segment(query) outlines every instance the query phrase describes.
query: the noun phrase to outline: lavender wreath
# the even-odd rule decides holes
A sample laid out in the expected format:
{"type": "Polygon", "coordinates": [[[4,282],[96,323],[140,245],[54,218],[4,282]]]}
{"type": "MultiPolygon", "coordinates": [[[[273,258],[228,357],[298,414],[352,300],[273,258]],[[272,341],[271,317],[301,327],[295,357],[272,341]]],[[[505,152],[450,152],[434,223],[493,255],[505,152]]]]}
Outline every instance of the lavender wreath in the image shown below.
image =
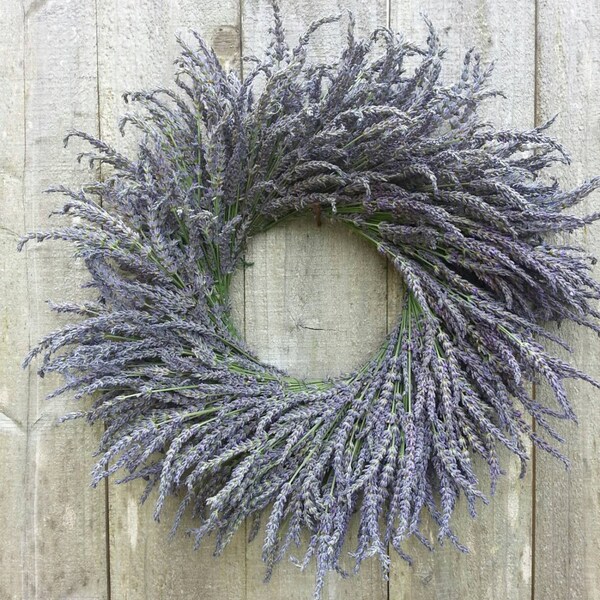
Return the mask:
{"type": "Polygon", "coordinates": [[[254,67],[244,80],[222,68],[214,53],[198,34],[192,46],[181,40],[175,91],[167,89],[129,94],[145,111],[123,117],[143,132],[136,158],[128,158],[85,132],[71,133],[91,143],[92,150],[78,156],[108,167],[111,174],[76,191],[55,188],[68,197],[61,212],[74,218],[70,226],[28,235],[21,241],[55,239],[71,242],[89,272],[97,301],[56,304],[55,310],[84,317],[43,339],[25,361],[42,354],[39,375],[57,371],[66,381],[55,393],[94,398],[90,407],[69,416],[105,423],[93,484],[123,468],[123,481],[147,480],[143,501],[157,488],[156,519],[170,494],[181,499],[172,530],[189,509],[200,522],[192,532],[197,544],[214,532],[218,554],[248,517],[253,519],[252,536],[260,530],[260,514],[267,513],[263,551],[268,574],[293,545],[301,546],[301,566],[316,558],[318,597],[327,571],[338,570],[352,514],[358,513],[359,529],[353,554],[357,568],[366,557],[377,555],[388,573],[391,547],[409,561],[403,547],[411,535],[432,548],[420,525],[425,512],[437,523],[439,541],[448,538],[462,549],[450,523],[458,496],[463,494],[474,517],[477,498],[485,501],[472,459],[479,454],[488,465],[493,489],[501,472],[497,450],[504,445],[526,466],[528,441],[567,462],[548,439],[561,440],[552,420],[576,419],[562,383],[566,378],[593,379],[547,352],[540,340],[562,342],[543,324],[569,320],[600,332],[593,300],[600,298],[600,286],[589,274],[594,259],[578,248],[546,242],[545,235],[576,230],[600,218],[600,213],[579,217],[564,213],[600,185],[596,178],[568,192],[538,176],[553,162],[569,162],[563,148],[545,133],[550,123],[528,131],[498,130],[477,115],[481,102],[498,93],[487,88],[491,71],[472,50],[467,52],[459,81],[449,86],[439,82],[443,52],[432,24],[425,47],[418,47],[386,28],[379,28],[367,39],[355,39],[351,15],[342,55],[328,63],[307,62],[307,46],[316,29],[340,17],[319,19],[290,49],[276,4],[271,42],[263,58],[247,57],[254,67]],[[324,217],[344,223],[388,258],[404,280],[404,300],[399,321],[376,355],[355,372],[325,382],[300,381],[260,361],[245,344],[230,318],[229,287],[233,272],[242,264],[247,238],[316,205],[324,217]],[[553,391],[552,407],[533,398],[530,383],[544,383],[553,391]],[[307,545],[301,545],[301,531],[309,531],[307,545]]]}

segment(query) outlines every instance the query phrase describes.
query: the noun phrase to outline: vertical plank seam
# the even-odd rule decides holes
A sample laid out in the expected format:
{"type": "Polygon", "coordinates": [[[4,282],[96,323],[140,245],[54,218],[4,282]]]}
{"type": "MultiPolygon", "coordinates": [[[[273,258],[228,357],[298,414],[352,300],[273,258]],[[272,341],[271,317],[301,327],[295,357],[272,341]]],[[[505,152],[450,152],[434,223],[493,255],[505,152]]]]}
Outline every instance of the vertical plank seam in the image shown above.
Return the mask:
{"type": "MultiPolygon", "coordinates": [[[[104,480],[104,501],[105,545],[106,579],[106,594],[107,600],[111,600],[112,589],[111,578],[110,534],[109,493],[109,483],[107,477],[104,480]]],[[[95,28],[96,42],[96,89],[97,111],[97,134],[99,139],[102,139],[101,102],[100,71],[100,59],[99,55],[100,37],[98,0],[94,0],[94,7],[95,28]]],[[[103,180],[101,163],[98,169],[99,181],[103,180]]],[[[102,200],[100,197],[100,206],[102,206],[102,200]]]]}
{"type": "Polygon", "coordinates": [[[105,514],[105,540],[106,574],[106,586],[107,600],[111,600],[111,591],[112,587],[111,580],[111,568],[110,545],[110,529],[109,506],[109,483],[107,478],[105,478],[104,486],[105,514]]]}
{"type": "MultiPolygon", "coordinates": [[[[94,14],[95,22],[96,46],[96,89],[97,111],[97,130],[99,139],[103,138],[102,137],[101,114],[100,70],[99,45],[99,21],[98,0],[95,0],[94,6],[95,8],[94,14]]],[[[102,168],[101,163],[98,168],[100,176],[102,175],[102,168]]],[[[102,206],[102,198],[100,198],[100,203],[102,206]]]]}
{"type": "MultiPolygon", "coordinates": [[[[535,600],[536,594],[536,538],[537,484],[537,456],[535,443],[532,443],[531,458],[532,479],[531,492],[532,497],[531,502],[531,572],[530,574],[531,600],[535,600]]],[[[539,115],[539,90],[538,86],[539,66],[539,0],[534,0],[534,40],[533,59],[534,79],[533,83],[534,87],[533,94],[533,115],[534,127],[538,125],[539,115]]],[[[536,395],[536,385],[532,382],[532,398],[535,403],[536,395]]],[[[535,432],[535,419],[532,415],[532,431],[535,432]]]]}
{"type": "MultiPolygon", "coordinates": [[[[243,21],[243,9],[244,7],[243,0],[239,0],[238,9],[238,44],[239,66],[240,79],[243,80],[243,21]]],[[[245,273],[245,267],[244,270],[245,273]]]]}
{"type": "MultiPolygon", "coordinates": [[[[23,86],[23,150],[22,187],[23,227],[24,233],[27,229],[26,205],[27,193],[25,182],[27,170],[27,88],[26,66],[27,62],[26,50],[27,46],[27,16],[24,4],[22,4],[23,22],[22,80],[23,86]]],[[[27,370],[27,397],[26,420],[25,469],[25,479],[24,483],[27,502],[29,503],[29,485],[31,480],[30,459],[31,451],[30,427],[32,392],[32,369],[27,370]]],[[[27,561],[29,557],[29,545],[30,533],[33,528],[28,525],[33,518],[32,511],[27,509],[22,541],[22,563],[21,586],[24,600],[29,598],[30,568],[28,568],[27,561]]],[[[31,286],[28,251],[25,249],[26,254],[24,264],[26,284],[28,314],[31,314],[31,286]]],[[[31,329],[29,325],[30,321],[28,318],[28,352],[31,348],[32,342],[31,329]]]]}

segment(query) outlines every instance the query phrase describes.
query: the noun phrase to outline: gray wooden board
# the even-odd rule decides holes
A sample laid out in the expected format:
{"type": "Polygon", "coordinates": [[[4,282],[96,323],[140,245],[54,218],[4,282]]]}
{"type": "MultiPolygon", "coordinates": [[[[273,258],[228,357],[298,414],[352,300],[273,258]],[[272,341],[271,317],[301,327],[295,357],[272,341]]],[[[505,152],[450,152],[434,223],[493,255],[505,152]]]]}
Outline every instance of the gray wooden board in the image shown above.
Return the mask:
{"type": "MultiPolygon", "coordinates": [[[[570,425],[559,428],[568,441],[559,449],[570,458],[573,467],[566,473],[557,461],[543,452],[538,452],[536,460],[535,561],[534,598],[541,600],[552,598],[574,600],[594,600],[600,597],[600,434],[599,391],[588,384],[578,381],[567,383],[567,389],[579,420],[579,426],[570,425]]],[[[600,174],[600,108],[598,101],[600,90],[600,7],[599,2],[542,0],[538,9],[538,59],[537,80],[538,98],[537,111],[540,124],[558,112],[558,117],[551,131],[569,149],[573,162],[568,169],[557,169],[556,174],[565,186],[574,186],[586,179],[600,174]]],[[[599,340],[595,333],[571,325],[558,329],[573,348],[573,354],[560,353],[564,358],[596,378],[600,379],[599,340]]],[[[572,236],[564,237],[561,241],[585,247],[591,253],[600,254],[599,234],[600,225],[596,223],[572,236]]],[[[600,195],[596,191],[575,211],[579,214],[599,211],[600,195]]],[[[549,393],[542,388],[539,393],[545,401],[552,402],[549,393]]],[[[596,266],[593,271],[596,277],[600,277],[600,269],[596,266]]]]}
{"type": "MultiPolygon", "coordinates": [[[[115,0],[98,3],[98,53],[101,118],[101,132],[104,139],[130,152],[135,151],[135,134],[120,139],[117,127],[118,118],[128,109],[120,98],[124,92],[168,86],[174,87],[173,80],[176,68],[172,63],[178,52],[175,34],[180,33],[191,43],[190,29],[196,29],[215,47],[226,66],[235,67],[239,57],[239,5],[232,0],[216,3],[207,1],[159,2],[151,1],[115,0]]],[[[188,518],[183,520],[178,534],[171,543],[167,538],[178,503],[173,498],[165,507],[163,518],[158,526],[152,519],[154,495],[141,507],[138,501],[144,486],[140,481],[138,485],[109,485],[109,512],[111,597],[117,599],[160,599],[201,597],[209,599],[242,597],[244,592],[245,563],[243,537],[238,536],[218,561],[212,555],[211,540],[207,540],[197,552],[192,552],[193,542],[183,533],[195,524],[188,518]]]]}
{"type": "MultiPolygon", "coordinates": [[[[412,600],[436,598],[447,600],[470,598],[529,598],[531,591],[531,505],[532,469],[524,480],[518,480],[520,466],[515,458],[503,452],[506,476],[499,484],[490,506],[481,506],[478,519],[473,521],[467,513],[465,503],[460,500],[453,520],[454,528],[462,542],[470,548],[470,554],[461,554],[449,543],[431,553],[414,540],[407,544],[406,551],[415,559],[412,568],[398,558],[394,561],[390,583],[390,598],[412,600]]],[[[391,7],[391,25],[414,41],[424,43],[427,35],[422,13],[429,17],[439,33],[442,44],[447,48],[442,78],[449,82],[458,75],[466,50],[474,45],[485,61],[496,60],[492,84],[506,93],[507,99],[490,101],[484,112],[485,117],[502,126],[532,127],[534,119],[534,41],[535,23],[534,4],[529,2],[438,0],[393,0],[391,7]]],[[[487,486],[486,465],[479,461],[482,485],[487,486]]],[[[430,521],[425,519],[425,530],[433,540],[436,532],[430,521]]]]}
{"type": "Polygon", "coordinates": [[[28,511],[22,510],[23,498],[26,493],[27,447],[27,415],[29,375],[20,368],[19,358],[28,352],[28,313],[23,310],[16,310],[17,303],[27,302],[28,290],[26,255],[15,256],[16,232],[22,232],[24,225],[25,203],[23,174],[25,158],[25,120],[23,63],[24,41],[24,26],[22,14],[17,6],[2,5],[0,9],[0,54],[3,58],[0,64],[0,87],[4,91],[0,99],[0,125],[3,141],[0,145],[0,162],[2,169],[0,180],[0,299],[0,319],[1,327],[0,350],[0,478],[0,529],[3,533],[3,546],[0,550],[0,599],[7,600],[23,589],[24,548],[22,543],[28,511]],[[6,35],[9,30],[13,36],[6,35]]]}
{"type": "MultiPolygon", "coordinates": [[[[7,559],[2,555],[0,574],[0,598],[107,598],[104,495],[89,489],[90,458],[97,432],[81,423],[57,426],[57,417],[78,407],[67,397],[49,401],[45,397],[59,382],[54,378],[38,379],[34,371],[20,372],[20,364],[29,346],[61,323],[48,309],[47,300],[61,301],[78,295],[84,269],[71,258],[71,248],[51,243],[29,247],[26,253],[17,257],[13,235],[2,229],[2,345],[2,387],[0,441],[2,457],[0,464],[2,532],[2,554],[7,547],[4,536],[8,539],[7,559]]],[[[59,0],[52,2],[2,3],[0,18],[2,53],[0,71],[3,82],[2,114],[3,156],[1,212],[2,225],[19,234],[48,226],[47,216],[60,199],[43,195],[43,190],[55,183],[77,185],[83,178],[71,152],[62,149],[61,140],[67,130],[77,127],[97,131],[96,49],[94,4],[59,0]]]]}
{"type": "MultiPolygon", "coordinates": [[[[339,374],[359,365],[379,346],[386,333],[386,264],[373,249],[342,228],[325,224],[320,228],[309,218],[280,226],[250,242],[247,259],[253,265],[245,270],[245,310],[247,343],[263,358],[300,376],[317,377],[339,374]]],[[[368,34],[375,26],[387,24],[386,3],[380,0],[369,3],[355,2],[303,2],[286,0],[281,3],[282,13],[291,43],[295,42],[312,21],[324,15],[336,14],[348,8],[355,14],[359,33],[368,34]]],[[[257,541],[247,547],[247,598],[310,598],[314,585],[314,568],[310,567],[302,574],[290,561],[279,564],[267,588],[262,582],[264,568],[260,562],[261,543],[257,541]]],[[[365,561],[358,577],[346,580],[330,575],[323,598],[341,598],[348,597],[377,599],[387,597],[387,588],[377,561],[365,561]]],[[[272,24],[270,4],[265,0],[252,0],[243,2],[242,28],[243,54],[259,54],[267,42],[267,28],[272,24]]],[[[346,34],[346,14],[340,22],[325,26],[314,35],[315,45],[310,55],[314,59],[330,58],[338,52],[346,34]]],[[[352,549],[358,531],[354,522],[348,550],[352,549]]]]}
{"type": "MultiPolygon", "coordinates": [[[[246,334],[248,343],[262,359],[283,368],[299,377],[322,377],[338,375],[360,365],[383,342],[386,326],[386,264],[373,248],[341,226],[325,222],[319,228],[312,218],[303,218],[277,227],[267,234],[258,236],[251,242],[247,255],[248,266],[245,274],[246,304],[246,334]]],[[[309,568],[302,574],[291,563],[281,562],[267,588],[261,583],[264,567],[260,561],[261,543],[257,541],[248,546],[248,598],[281,597],[287,588],[291,598],[308,598],[314,585],[314,568],[309,568]]],[[[324,598],[340,598],[351,588],[358,598],[383,598],[386,593],[379,566],[375,561],[367,561],[357,578],[346,580],[331,576],[324,598]]],[[[356,537],[357,529],[354,523],[351,534],[356,537]]]]}

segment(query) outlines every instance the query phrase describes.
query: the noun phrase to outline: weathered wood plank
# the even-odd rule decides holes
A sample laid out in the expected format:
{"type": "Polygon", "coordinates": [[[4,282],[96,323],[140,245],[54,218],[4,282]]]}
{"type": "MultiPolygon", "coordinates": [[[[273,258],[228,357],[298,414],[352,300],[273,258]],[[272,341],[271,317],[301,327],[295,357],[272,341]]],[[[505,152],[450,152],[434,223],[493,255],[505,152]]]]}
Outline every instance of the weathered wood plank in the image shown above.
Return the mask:
{"type": "Polygon", "coordinates": [[[3,58],[0,64],[0,86],[4,92],[0,99],[0,125],[3,141],[0,145],[0,162],[2,173],[0,181],[0,321],[2,325],[0,341],[0,474],[0,529],[3,533],[3,546],[0,552],[0,599],[7,600],[22,590],[24,552],[22,541],[27,512],[23,509],[23,498],[26,492],[25,485],[27,434],[28,373],[20,368],[19,359],[28,352],[28,315],[26,310],[15,310],[15,301],[27,303],[26,255],[15,256],[16,232],[23,231],[24,209],[24,190],[23,173],[25,157],[24,80],[23,75],[24,25],[21,11],[17,5],[2,4],[0,8],[0,54],[3,58]]]}
{"type": "MultiPolygon", "coordinates": [[[[68,300],[79,294],[83,275],[82,266],[71,258],[72,249],[52,243],[30,248],[22,255],[16,256],[14,237],[2,229],[2,269],[0,276],[2,295],[2,339],[0,347],[0,456],[0,525],[2,532],[0,580],[0,598],[106,598],[105,497],[89,488],[90,458],[96,434],[83,423],[56,425],[57,417],[77,408],[66,398],[49,401],[44,396],[60,383],[53,377],[40,381],[33,369],[23,373],[19,366],[29,346],[61,323],[49,310],[45,300],[68,300]]],[[[3,2],[0,11],[0,27],[2,99],[2,130],[1,225],[17,233],[50,227],[47,218],[60,199],[42,195],[43,190],[55,183],[76,185],[86,177],[75,165],[72,152],[62,150],[61,139],[69,128],[81,127],[93,131],[97,129],[95,12],[93,4],[71,0],[48,2],[3,2]]]]}
{"type": "MultiPolygon", "coordinates": [[[[472,551],[465,556],[447,543],[432,553],[414,541],[407,545],[407,551],[414,559],[414,566],[410,567],[398,558],[394,561],[390,583],[390,598],[412,600],[436,598],[450,600],[528,598],[531,592],[531,500],[532,479],[531,470],[524,480],[518,479],[520,469],[516,460],[505,452],[503,465],[507,473],[500,483],[490,506],[481,508],[476,522],[469,517],[463,502],[459,502],[453,525],[460,538],[472,551]]],[[[507,93],[508,99],[490,101],[485,109],[484,115],[505,126],[532,127],[534,118],[534,38],[535,26],[534,3],[480,0],[466,3],[458,0],[393,0],[391,7],[391,26],[404,33],[413,41],[424,42],[426,34],[421,12],[427,14],[439,32],[443,45],[448,48],[445,63],[445,78],[453,78],[458,74],[465,51],[474,45],[486,61],[496,60],[493,85],[507,93]]],[[[435,539],[435,531],[426,520],[425,531],[435,539]]],[[[482,463],[479,472],[484,472],[486,468],[482,463]]],[[[486,485],[487,478],[482,478],[482,485],[486,485]]]]}
{"type": "MultiPolygon", "coordinates": [[[[559,449],[571,459],[572,467],[569,472],[563,471],[558,461],[539,451],[536,458],[536,484],[534,597],[541,600],[548,598],[595,599],[600,592],[600,520],[600,496],[598,492],[600,477],[600,456],[597,443],[600,438],[599,391],[581,382],[567,382],[567,388],[580,424],[561,427],[568,442],[559,449]]],[[[598,104],[600,55],[600,4],[581,0],[566,3],[555,0],[540,0],[538,9],[537,114],[540,123],[559,112],[559,116],[551,131],[568,149],[574,161],[568,169],[557,169],[556,174],[565,186],[575,185],[600,173],[600,108],[598,104]]],[[[600,366],[597,334],[570,325],[559,330],[573,348],[573,354],[562,356],[597,379],[600,378],[600,366]]],[[[596,223],[587,230],[564,239],[568,243],[584,247],[596,256],[600,255],[599,227],[596,223]]],[[[578,215],[598,210],[599,196],[597,192],[576,209],[578,215]]],[[[595,275],[600,277],[600,269],[595,267],[595,275]]]]}
{"type": "MultiPolygon", "coordinates": [[[[154,88],[171,84],[175,69],[173,61],[179,51],[174,35],[189,28],[198,30],[215,49],[227,67],[236,68],[239,55],[239,4],[234,0],[219,2],[187,0],[180,2],[157,2],[150,0],[111,0],[98,4],[100,108],[102,138],[131,151],[134,147],[134,136],[118,140],[117,121],[126,109],[121,99],[122,92],[154,88]]],[[[183,533],[195,524],[189,518],[184,519],[175,540],[168,544],[167,537],[177,505],[173,500],[165,506],[162,522],[158,525],[152,521],[153,496],[141,507],[138,501],[144,486],[118,486],[110,483],[109,490],[111,590],[113,599],[161,599],[201,597],[206,600],[244,597],[245,562],[243,534],[233,541],[219,560],[213,559],[210,539],[196,554],[192,549],[192,542],[183,533]]]]}
{"type": "MultiPolygon", "coordinates": [[[[245,270],[245,308],[247,341],[262,358],[301,376],[319,377],[338,374],[358,365],[381,343],[386,331],[386,264],[374,250],[342,228],[324,224],[320,228],[309,218],[275,228],[266,235],[258,236],[249,245],[247,260],[254,265],[245,270]]],[[[386,3],[380,0],[371,3],[349,2],[299,2],[281,1],[282,17],[292,45],[314,19],[349,8],[355,15],[359,33],[369,33],[375,26],[387,24],[386,3]]],[[[261,542],[259,538],[247,548],[247,598],[290,598],[305,599],[311,597],[314,585],[314,568],[302,573],[288,561],[279,565],[267,587],[263,584],[264,566],[260,560],[261,542]]],[[[375,600],[387,597],[387,586],[381,575],[379,564],[375,560],[363,563],[359,576],[344,580],[332,574],[324,591],[324,598],[367,598],[375,600]]],[[[260,54],[268,40],[267,29],[273,20],[268,0],[243,1],[242,29],[244,54],[260,54]]],[[[339,51],[346,34],[346,19],[338,23],[326,26],[315,35],[314,58],[329,59],[339,51]]],[[[357,528],[355,524],[352,535],[356,538],[357,528]]]]}
{"type": "MultiPolygon", "coordinates": [[[[320,377],[335,376],[359,365],[379,346],[386,333],[386,263],[368,243],[349,232],[344,226],[325,223],[319,228],[310,216],[290,222],[252,240],[246,258],[253,266],[246,268],[246,339],[262,359],[285,369],[299,377],[320,377]]],[[[263,585],[264,566],[260,559],[261,543],[259,538],[247,547],[248,598],[279,598],[302,599],[311,597],[314,581],[314,568],[302,573],[289,562],[281,562],[267,587],[263,585]]],[[[332,574],[324,592],[324,598],[343,598],[351,591],[356,598],[386,598],[388,593],[377,561],[369,560],[364,563],[358,576],[346,581],[332,574]]],[[[354,522],[350,535],[357,536],[357,526],[354,522]]],[[[352,539],[347,550],[353,550],[352,539]]]]}

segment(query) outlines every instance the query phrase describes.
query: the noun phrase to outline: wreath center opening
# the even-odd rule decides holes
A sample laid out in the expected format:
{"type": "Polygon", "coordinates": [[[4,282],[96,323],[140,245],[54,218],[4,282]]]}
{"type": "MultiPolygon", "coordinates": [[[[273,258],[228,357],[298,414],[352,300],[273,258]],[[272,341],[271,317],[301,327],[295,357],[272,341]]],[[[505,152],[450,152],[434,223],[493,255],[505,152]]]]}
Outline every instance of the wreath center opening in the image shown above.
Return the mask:
{"type": "Polygon", "coordinates": [[[385,260],[370,243],[348,229],[345,225],[324,219],[319,226],[314,216],[304,215],[283,222],[249,240],[244,265],[238,269],[232,281],[232,316],[248,345],[262,361],[273,365],[296,377],[307,379],[324,379],[334,377],[358,368],[379,349],[388,329],[394,323],[396,314],[389,314],[394,303],[388,291],[388,270],[385,260]]]}

